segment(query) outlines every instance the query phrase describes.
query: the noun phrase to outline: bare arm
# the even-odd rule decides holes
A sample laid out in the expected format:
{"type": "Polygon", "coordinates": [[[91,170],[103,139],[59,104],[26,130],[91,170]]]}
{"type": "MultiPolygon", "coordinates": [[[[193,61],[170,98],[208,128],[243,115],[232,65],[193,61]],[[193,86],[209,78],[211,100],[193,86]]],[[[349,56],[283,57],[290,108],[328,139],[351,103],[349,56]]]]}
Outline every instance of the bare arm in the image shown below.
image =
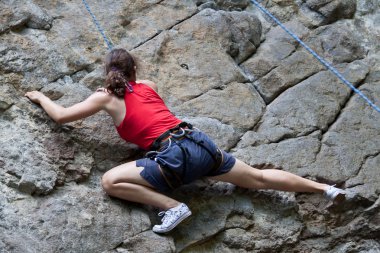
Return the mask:
{"type": "Polygon", "coordinates": [[[24,95],[32,101],[36,103],[41,105],[42,107],[53,120],[61,124],[85,118],[92,115],[105,108],[105,106],[109,100],[111,98],[103,93],[98,92],[93,94],[85,100],[70,107],[65,108],[57,104],[44,95],[40,92],[36,91],[31,91],[33,92],[28,92],[24,95]]]}

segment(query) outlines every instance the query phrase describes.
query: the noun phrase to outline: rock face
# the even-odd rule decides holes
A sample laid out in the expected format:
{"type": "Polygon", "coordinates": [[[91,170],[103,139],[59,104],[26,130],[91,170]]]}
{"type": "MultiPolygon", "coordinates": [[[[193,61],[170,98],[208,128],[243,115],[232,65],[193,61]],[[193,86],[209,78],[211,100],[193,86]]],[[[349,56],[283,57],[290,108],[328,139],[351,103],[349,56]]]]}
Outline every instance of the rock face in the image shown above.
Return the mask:
{"type": "MultiPolygon", "coordinates": [[[[156,210],[108,197],[101,188],[100,179],[104,172],[122,163],[141,157],[142,153],[134,145],[125,143],[119,138],[109,117],[102,113],[83,120],[58,126],[42,110],[24,97],[26,91],[39,89],[61,105],[69,106],[84,99],[104,82],[102,60],[108,50],[81,1],[4,0],[0,5],[0,252],[293,252],[380,252],[380,186],[378,172],[380,165],[380,115],[354,93],[248,1],[217,0],[91,1],[90,6],[114,45],[129,49],[139,60],[139,78],[152,80],[159,85],[159,93],[177,116],[192,123],[213,137],[218,145],[249,164],[272,163],[301,176],[349,189],[348,200],[344,205],[324,208],[323,197],[319,195],[241,189],[229,184],[204,180],[185,186],[173,193],[176,198],[188,204],[193,212],[191,218],[168,235],[155,235],[150,228],[159,221],[156,210]]],[[[376,104],[380,106],[380,3],[376,0],[322,0],[271,0],[265,6],[318,53],[329,61],[349,80],[376,104]]]]}

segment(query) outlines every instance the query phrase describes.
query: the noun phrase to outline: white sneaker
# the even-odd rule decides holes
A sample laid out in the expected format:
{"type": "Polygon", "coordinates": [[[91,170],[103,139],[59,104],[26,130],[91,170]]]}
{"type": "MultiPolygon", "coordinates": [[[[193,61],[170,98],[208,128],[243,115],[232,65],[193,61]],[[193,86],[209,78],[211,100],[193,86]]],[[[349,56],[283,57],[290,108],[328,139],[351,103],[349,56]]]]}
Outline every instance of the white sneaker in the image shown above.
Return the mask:
{"type": "Polygon", "coordinates": [[[324,191],[324,196],[329,200],[335,203],[340,203],[344,201],[346,196],[346,192],[344,190],[337,188],[334,186],[329,186],[325,192],[324,191]]]}
{"type": "Polygon", "coordinates": [[[181,204],[173,208],[166,210],[168,211],[163,211],[158,214],[159,216],[163,216],[161,225],[156,225],[153,227],[153,231],[157,233],[164,233],[168,232],[174,228],[181,222],[192,214],[190,210],[186,204],[182,203],[181,204]]]}

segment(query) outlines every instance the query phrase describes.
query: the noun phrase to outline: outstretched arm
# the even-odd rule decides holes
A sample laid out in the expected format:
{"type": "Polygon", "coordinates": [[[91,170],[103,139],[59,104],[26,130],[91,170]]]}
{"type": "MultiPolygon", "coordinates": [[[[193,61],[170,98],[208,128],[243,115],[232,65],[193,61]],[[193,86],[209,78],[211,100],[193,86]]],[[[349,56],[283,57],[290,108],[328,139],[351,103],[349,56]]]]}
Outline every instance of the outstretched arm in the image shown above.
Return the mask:
{"type": "Polygon", "coordinates": [[[37,91],[26,92],[25,96],[35,103],[40,104],[42,107],[53,120],[61,124],[85,118],[94,114],[103,109],[104,109],[110,98],[111,97],[103,93],[98,92],[93,94],[85,100],[70,107],[66,108],[61,106],[57,104],[47,97],[42,93],[37,91]]]}

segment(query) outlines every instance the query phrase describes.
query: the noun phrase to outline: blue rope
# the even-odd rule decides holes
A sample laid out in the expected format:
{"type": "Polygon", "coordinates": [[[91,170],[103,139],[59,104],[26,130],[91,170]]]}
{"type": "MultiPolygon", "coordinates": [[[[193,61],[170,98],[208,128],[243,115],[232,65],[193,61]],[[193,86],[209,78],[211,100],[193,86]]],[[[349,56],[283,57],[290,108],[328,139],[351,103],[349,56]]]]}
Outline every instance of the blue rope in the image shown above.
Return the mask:
{"type": "Polygon", "coordinates": [[[377,106],[367,97],[358,89],[354,87],[354,85],[350,83],[347,79],[325,60],[301,40],[299,37],[289,30],[274,16],[265,8],[259,4],[256,0],[251,0],[253,4],[257,6],[260,10],[270,17],[273,20],[285,31],[291,36],[298,42],[309,52],[318,60],[328,69],[332,72],[345,84],[361,97],[372,107],[377,111],[380,112],[380,108],[377,106]]]}
{"type": "Polygon", "coordinates": [[[104,32],[104,31],[100,25],[94,14],[92,12],[86,0],[82,0],[82,1],[85,6],[85,7],[91,16],[98,30],[102,36],[104,40],[107,45],[108,49],[111,50],[113,46],[111,42],[109,41],[104,32]]]}

